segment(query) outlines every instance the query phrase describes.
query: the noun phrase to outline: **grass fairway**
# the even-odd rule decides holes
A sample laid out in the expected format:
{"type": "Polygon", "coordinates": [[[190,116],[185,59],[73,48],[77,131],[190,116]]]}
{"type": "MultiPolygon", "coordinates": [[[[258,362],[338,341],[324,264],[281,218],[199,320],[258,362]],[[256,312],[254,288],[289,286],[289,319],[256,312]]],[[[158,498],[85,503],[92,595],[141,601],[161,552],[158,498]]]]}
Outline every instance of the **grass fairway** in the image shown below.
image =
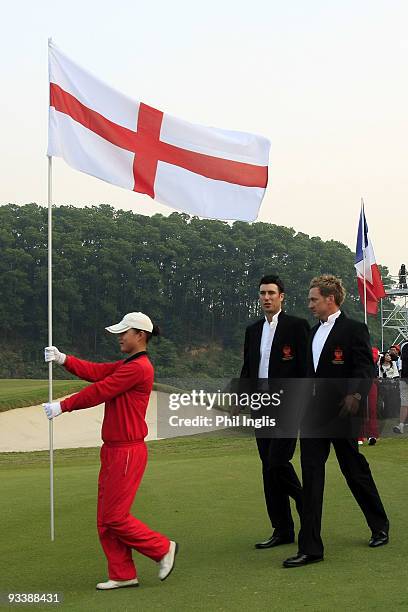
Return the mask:
{"type": "Polygon", "coordinates": [[[149,464],[134,505],[134,513],[152,527],[167,534],[181,543],[175,571],[165,583],[159,583],[156,563],[134,552],[141,588],[97,593],[94,583],[106,578],[106,564],[97,539],[95,522],[98,451],[94,449],[55,451],[56,537],[54,544],[49,541],[48,474],[47,453],[0,454],[1,559],[0,592],[64,592],[63,610],[115,611],[268,610],[285,611],[402,610],[408,610],[407,566],[408,440],[382,440],[374,447],[365,447],[363,451],[368,458],[391,520],[391,540],[389,545],[378,549],[367,548],[369,532],[362,515],[345,484],[332,451],[327,466],[323,535],[326,546],[325,562],[303,568],[288,570],[281,567],[282,560],[297,551],[295,544],[264,551],[254,550],[254,543],[270,534],[261,487],[260,466],[253,437],[205,436],[149,443],[149,464]]]}
{"type": "MultiPolygon", "coordinates": [[[[0,379],[0,412],[16,408],[36,405],[48,401],[48,380],[32,379],[0,379]]],[[[89,383],[79,380],[53,380],[53,394],[54,398],[59,398],[77,392],[89,383]]],[[[181,391],[175,387],[158,383],[153,386],[154,390],[166,392],[181,391]]]]}
{"type": "MultiPolygon", "coordinates": [[[[36,405],[48,401],[48,380],[32,379],[0,379],[0,412],[15,408],[36,405]]],[[[53,380],[53,394],[55,398],[60,397],[74,393],[78,391],[89,383],[78,380],[53,380]]]]}

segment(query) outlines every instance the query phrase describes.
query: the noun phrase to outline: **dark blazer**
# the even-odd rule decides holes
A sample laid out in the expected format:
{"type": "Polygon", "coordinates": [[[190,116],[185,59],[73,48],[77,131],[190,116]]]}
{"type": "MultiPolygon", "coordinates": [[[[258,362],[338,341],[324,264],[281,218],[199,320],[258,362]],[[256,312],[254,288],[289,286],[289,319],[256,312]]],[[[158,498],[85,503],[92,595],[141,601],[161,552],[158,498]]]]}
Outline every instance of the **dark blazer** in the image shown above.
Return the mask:
{"type": "MultiPolygon", "coordinates": [[[[296,378],[304,377],[306,373],[306,355],[310,326],[306,320],[281,312],[278,317],[278,322],[275,332],[270,354],[268,378],[296,378]]],[[[244,351],[244,361],[241,373],[241,378],[258,379],[261,340],[265,317],[246,328],[244,351]]]]}
{"type": "MultiPolygon", "coordinates": [[[[308,377],[329,378],[358,379],[372,378],[375,372],[369,333],[367,326],[363,323],[349,318],[342,312],[335,322],[322,350],[316,372],[313,363],[312,342],[320,324],[315,325],[311,331],[307,353],[307,373],[308,377]]],[[[358,381],[354,382],[350,380],[349,393],[358,392],[360,388],[358,381]]]]}
{"type": "Polygon", "coordinates": [[[302,404],[298,399],[304,396],[304,377],[306,373],[306,355],[310,326],[306,320],[280,312],[270,352],[268,381],[263,381],[258,379],[261,340],[265,317],[246,328],[244,351],[244,359],[239,387],[241,392],[253,393],[265,390],[265,382],[270,393],[279,392],[281,396],[279,407],[261,409],[257,414],[260,416],[264,414],[276,419],[277,425],[274,429],[258,429],[256,433],[257,437],[275,437],[296,438],[300,421],[302,404]]]}
{"type": "MultiPolygon", "coordinates": [[[[311,331],[307,352],[307,377],[314,380],[310,401],[306,410],[303,430],[309,429],[309,434],[315,426],[318,430],[321,425],[328,425],[327,433],[332,437],[342,437],[351,431],[352,419],[338,419],[342,401],[347,394],[358,393],[363,397],[360,404],[363,408],[372,380],[375,376],[375,371],[368,328],[365,324],[349,318],[342,312],[336,320],[325,342],[318,364],[317,371],[314,370],[312,344],[320,323],[314,326],[311,331]]],[[[352,428],[359,427],[356,422],[352,428]]]]}

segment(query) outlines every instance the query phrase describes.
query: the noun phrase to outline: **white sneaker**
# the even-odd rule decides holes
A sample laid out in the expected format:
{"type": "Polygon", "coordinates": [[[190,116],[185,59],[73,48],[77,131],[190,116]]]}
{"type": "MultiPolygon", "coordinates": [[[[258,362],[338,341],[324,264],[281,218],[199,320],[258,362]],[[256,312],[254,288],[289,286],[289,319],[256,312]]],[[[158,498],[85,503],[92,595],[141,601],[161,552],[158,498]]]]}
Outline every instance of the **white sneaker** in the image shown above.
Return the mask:
{"type": "Polygon", "coordinates": [[[161,581],[164,581],[170,574],[174,568],[175,562],[175,557],[178,551],[178,545],[175,541],[170,541],[170,547],[168,553],[163,557],[159,563],[159,572],[158,576],[161,581]]]}
{"type": "Polygon", "coordinates": [[[135,579],[121,581],[107,580],[109,581],[99,583],[96,585],[96,589],[101,590],[107,590],[120,588],[125,587],[135,587],[139,586],[138,579],[134,578],[135,579]]]}
{"type": "Polygon", "coordinates": [[[404,432],[404,425],[397,425],[393,427],[393,432],[399,434],[403,434],[404,432]]]}

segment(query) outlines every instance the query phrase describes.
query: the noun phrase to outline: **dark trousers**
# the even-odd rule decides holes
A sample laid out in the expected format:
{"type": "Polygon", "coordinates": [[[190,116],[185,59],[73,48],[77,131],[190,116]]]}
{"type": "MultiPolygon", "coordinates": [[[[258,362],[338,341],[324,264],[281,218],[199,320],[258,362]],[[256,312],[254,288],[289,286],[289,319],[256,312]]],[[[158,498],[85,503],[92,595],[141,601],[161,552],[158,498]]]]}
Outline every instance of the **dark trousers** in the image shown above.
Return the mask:
{"type": "Polygon", "coordinates": [[[325,477],[325,464],[329,455],[332,442],[340,468],[353,495],[361,509],[371,530],[376,533],[387,527],[387,517],[370,470],[369,465],[363,454],[359,453],[357,439],[312,439],[304,438],[300,440],[303,487],[303,513],[301,519],[301,529],[299,535],[299,552],[304,554],[323,555],[324,546],[321,537],[321,523],[325,477]]]}
{"type": "Polygon", "coordinates": [[[296,439],[286,438],[256,438],[259,453],[262,463],[262,470],[265,500],[268,514],[275,534],[288,535],[294,535],[294,525],[291,512],[289,496],[295,500],[297,510],[301,515],[302,507],[302,486],[291,462],[296,446],[296,439]]]}

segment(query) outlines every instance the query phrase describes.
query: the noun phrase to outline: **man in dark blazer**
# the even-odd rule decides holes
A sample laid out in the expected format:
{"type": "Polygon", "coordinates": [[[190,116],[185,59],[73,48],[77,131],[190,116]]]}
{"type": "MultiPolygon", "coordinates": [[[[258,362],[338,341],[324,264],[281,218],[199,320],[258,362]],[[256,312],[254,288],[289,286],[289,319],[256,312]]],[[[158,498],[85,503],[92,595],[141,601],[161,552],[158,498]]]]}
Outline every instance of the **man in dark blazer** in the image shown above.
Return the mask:
{"type": "Polygon", "coordinates": [[[377,547],[388,543],[389,523],[367,461],[363,455],[359,453],[357,435],[359,424],[358,415],[368,393],[374,373],[369,333],[366,325],[346,317],[340,309],[345,297],[345,291],[340,279],[331,275],[324,275],[311,280],[309,294],[309,308],[319,322],[311,331],[307,355],[307,375],[311,381],[311,398],[306,408],[300,431],[301,457],[303,485],[303,510],[298,543],[299,550],[297,555],[284,561],[284,567],[298,567],[323,560],[323,544],[320,533],[325,475],[325,464],[333,444],[340,468],[353,495],[360,507],[372,532],[369,547],[377,547]]]}
{"type": "MultiPolygon", "coordinates": [[[[259,285],[259,296],[260,304],[265,316],[245,329],[244,361],[241,373],[241,379],[247,379],[254,389],[260,389],[264,383],[268,384],[274,379],[299,378],[305,376],[305,362],[307,343],[310,327],[306,320],[287,315],[281,308],[285,296],[283,283],[277,275],[268,275],[261,279],[259,285]]],[[[294,526],[290,505],[290,496],[294,499],[299,514],[302,507],[302,487],[291,462],[295,450],[297,430],[293,437],[262,437],[262,432],[256,439],[262,466],[263,481],[266,506],[273,530],[272,535],[262,542],[255,544],[255,548],[262,549],[269,548],[294,541],[294,526]]]]}

